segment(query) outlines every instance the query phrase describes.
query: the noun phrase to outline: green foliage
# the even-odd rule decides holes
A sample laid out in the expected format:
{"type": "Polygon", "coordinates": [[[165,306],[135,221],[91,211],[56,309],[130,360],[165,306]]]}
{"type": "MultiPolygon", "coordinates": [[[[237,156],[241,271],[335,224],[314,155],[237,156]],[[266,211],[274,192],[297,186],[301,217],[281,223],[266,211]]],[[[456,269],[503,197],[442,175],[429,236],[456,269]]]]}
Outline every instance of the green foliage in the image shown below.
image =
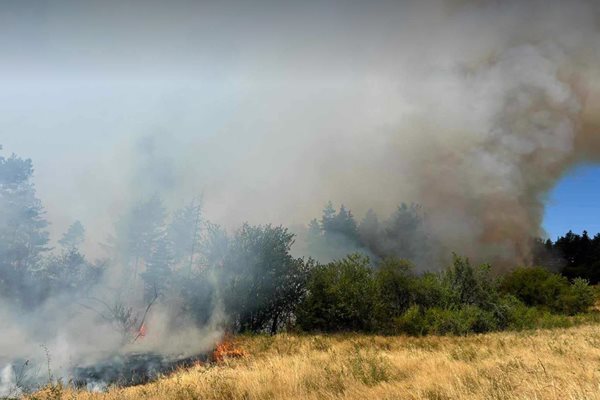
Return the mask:
{"type": "Polygon", "coordinates": [[[408,335],[419,336],[429,333],[430,328],[424,316],[423,309],[417,305],[413,305],[402,315],[394,319],[395,328],[396,332],[410,334],[408,335]]]}
{"type": "Polygon", "coordinates": [[[567,278],[551,272],[541,267],[522,268],[514,270],[504,276],[501,285],[501,290],[506,293],[512,294],[528,306],[533,306],[545,309],[551,312],[564,313],[571,315],[586,311],[590,308],[594,301],[593,289],[589,287],[588,282],[582,279],[577,279],[571,285],[567,278]]]}
{"type": "Polygon", "coordinates": [[[563,326],[570,321],[563,315],[570,315],[587,310],[594,301],[594,292],[585,280],[578,279],[572,285],[563,277],[543,269],[517,269],[500,281],[493,276],[489,265],[474,266],[466,259],[455,256],[452,264],[441,273],[413,274],[411,264],[405,261],[391,258],[383,260],[375,270],[371,269],[368,259],[359,255],[353,255],[345,259],[319,267],[313,271],[308,286],[308,295],[298,309],[298,323],[302,329],[326,331],[352,330],[375,331],[387,333],[406,333],[412,335],[436,334],[464,335],[470,333],[480,333],[508,329],[527,329],[537,326],[563,326]]]}
{"type": "Polygon", "coordinates": [[[473,305],[463,305],[462,307],[449,309],[436,308],[436,307],[428,309],[424,314],[425,320],[429,329],[429,333],[444,335],[448,334],[459,335],[464,335],[470,333],[481,333],[496,330],[497,326],[497,322],[492,313],[473,305]]]}
{"type": "MultiPolygon", "coordinates": [[[[595,301],[594,289],[588,283],[600,281],[600,234],[591,239],[585,231],[581,236],[570,232],[556,241],[535,241],[534,257],[555,268],[564,260],[562,276],[543,268],[518,268],[499,278],[492,275],[490,265],[473,266],[469,260],[456,256],[449,267],[440,273],[415,273],[409,259],[422,268],[434,244],[425,232],[424,215],[419,205],[401,204],[389,218],[380,221],[371,209],[358,226],[351,211],[342,205],[338,210],[328,202],[320,220],[312,220],[307,233],[308,249],[333,262],[322,265],[290,255],[295,236],[282,226],[245,224],[231,236],[218,226],[202,220],[200,205],[196,202],[174,212],[169,221],[167,211],[157,196],[139,202],[125,212],[117,222],[111,249],[114,263],[125,266],[114,303],[95,298],[120,325],[123,332],[129,332],[134,325],[134,308],[119,301],[120,294],[143,283],[147,302],[168,296],[169,304],[179,306],[171,317],[190,319],[200,325],[210,323],[215,310],[223,308],[230,321],[230,330],[274,333],[283,327],[296,326],[304,330],[400,332],[416,335],[432,333],[460,335],[506,329],[526,329],[538,326],[565,326],[594,314],[571,316],[588,311],[595,301]],[[365,256],[360,251],[373,255],[374,264],[365,256]]],[[[0,294],[22,307],[36,307],[53,295],[83,296],[101,278],[103,263],[90,264],[79,250],[85,238],[85,229],[79,221],[72,224],[59,242],[62,251],[49,253],[44,210],[31,181],[33,171],[32,162],[13,155],[7,158],[0,156],[0,294]]],[[[367,369],[356,369],[366,384],[380,381],[380,372],[359,353],[356,358],[357,365],[368,365],[367,369]]]]}
{"type": "Polygon", "coordinates": [[[378,322],[378,328],[385,331],[393,329],[393,320],[401,315],[409,308],[415,297],[415,283],[417,280],[412,270],[412,265],[406,261],[393,258],[386,258],[379,266],[375,273],[374,277],[376,290],[375,309],[375,317],[378,322]]]}
{"type": "Polygon", "coordinates": [[[558,302],[561,293],[568,285],[568,281],[563,277],[552,273],[544,268],[538,267],[527,268],[522,267],[514,270],[504,276],[501,284],[501,288],[504,292],[512,294],[529,306],[544,306],[556,311],[561,306],[558,302]]]}
{"type": "Polygon", "coordinates": [[[219,286],[223,296],[227,313],[234,318],[234,322],[239,330],[256,332],[266,330],[274,334],[291,315],[297,303],[304,293],[308,272],[313,262],[293,258],[290,254],[294,236],[284,227],[260,226],[251,226],[245,223],[229,243],[223,261],[222,270],[219,274],[219,286]]]}
{"type": "Polygon", "coordinates": [[[415,335],[433,334],[442,335],[465,335],[471,333],[482,333],[497,330],[498,326],[498,322],[493,313],[482,309],[473,305],[463,305],[462,307],[456,308],[442,308],[436,307],[425,309],[414,306],[410,309],[402,316],[396,319],[396,323],[397,331],[415,335]]]}
{"type": "Polygon", "coordinates": [[[323,331],[364,331],[373,329],[373,309],[375,304],[376,288],[373,278],[373,272],[369,265],[369,258],[359,254],[352,254],[345,258],[325,265],[316,267],[313,271],[307,285],[308,294],[297,310],[297,321],[301,329],[323,331]]]}
{"type": "Polygon", "coordinates": [[[582,278],[575,278],[572,284],[562,297],[563,305],[563,311],[568,314],[571,315],[587,311],[594,303],[595,299],[595,294],[593,288],[589,286],[588,281],[582,278]]]}
{"type": "Polygon", "coordinates": [[[512,307],[510,308],[509,323],[505,329],[518,330],[523,330],[539,328],[563,328],[571,326],[576,322],[568,316],[563,314],[558,314],[552,313],[546,309],[534,307],[529,307],[524,304],[513,297],[514,302],[512,307]]]}
{"type": "Polygon", "coordinates": [[[449,287],[445,284],[443,279],[440,279],[440,274],[430,273],[424,273],[415,280],[414,289],[414,303],[419,305],[424,308],[429,308],[439,306],[448,307],[451,302],[452,294],[449,287]]]}
{"type": "Polygon", "coordinates": [[[511,295],[506,295],[504,298],[508,306],[507,327],[514,330],[519,330],[532,329],[537,325],[540,318],[544,312],[534,307],[530,307],[526,305],[516,297],[511,295]]]}
{"type": "Polygon", "coordinates": [[[497,300],[496,282],[491,278],[490,265],[483,265],[475,267],[470,264],[468,259],[464,259],[454,255],[454,260],[451,266],[442,274],[442,281],[448,294],[449,293],[450,306],[473,305],[487,308],[497,300]]]}

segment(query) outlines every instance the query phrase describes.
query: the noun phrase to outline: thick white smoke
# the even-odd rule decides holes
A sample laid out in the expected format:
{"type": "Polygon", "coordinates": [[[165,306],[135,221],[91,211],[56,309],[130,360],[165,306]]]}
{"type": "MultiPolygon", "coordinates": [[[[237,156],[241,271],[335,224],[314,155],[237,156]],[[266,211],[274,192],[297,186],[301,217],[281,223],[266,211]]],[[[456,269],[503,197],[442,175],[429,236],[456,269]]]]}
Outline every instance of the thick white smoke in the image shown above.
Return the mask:
{"type": "Polygon", "coordinates": [[[450,248],[479,258],[508,263],[530,261],[530,238],[540,235],[545,196],[562,174],[578,162],[599,157],[600,149],[589,140],[598,136],[596,116],[600,106],[597,101],[598,59],[598,7],[592,3],[576,2],[565,4],[541,2],[495,3],[471,8],[472,21],[450,16],[450,31],[458,32],[457,36],[449,35],[449,42],[460,43],[463,51],[433,57],[439,62],[433,70],[422,73],[410,92],[415,104],[414,122],[399,128],[403,135],[414,137],[415,146],[410,146],[408,174],[413,174],[416,198],[427,210],[431,226],[444,244],[450,248]],[[479,37],[472,25],[487,24],[486,33],[479,37]],[[464,24],[462,30],[454,24],[464,24]]]}

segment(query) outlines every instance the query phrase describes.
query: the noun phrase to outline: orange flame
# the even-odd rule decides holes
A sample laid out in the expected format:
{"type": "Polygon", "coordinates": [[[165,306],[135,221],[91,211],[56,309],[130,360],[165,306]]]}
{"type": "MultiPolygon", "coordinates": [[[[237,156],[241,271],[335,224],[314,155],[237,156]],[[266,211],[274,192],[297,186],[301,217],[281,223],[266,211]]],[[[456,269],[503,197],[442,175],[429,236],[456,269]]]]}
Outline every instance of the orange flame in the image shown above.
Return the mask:
{"type": "Polygon", "coordinates": [[[244,357],[248,354],[244,349],[237,347],[230,336],[226,336],[221,343],[218,344],[213,352],[213,357],[212,357],[215,362],[221,362],[228,358],[239,358],[244,357]]]}
{"type": "Polygon", "coordinates": [[[145,324],[142,324],[139,329],[138,332],[138,337],[145,337],[147,332],[147,330],[145,324]]]}

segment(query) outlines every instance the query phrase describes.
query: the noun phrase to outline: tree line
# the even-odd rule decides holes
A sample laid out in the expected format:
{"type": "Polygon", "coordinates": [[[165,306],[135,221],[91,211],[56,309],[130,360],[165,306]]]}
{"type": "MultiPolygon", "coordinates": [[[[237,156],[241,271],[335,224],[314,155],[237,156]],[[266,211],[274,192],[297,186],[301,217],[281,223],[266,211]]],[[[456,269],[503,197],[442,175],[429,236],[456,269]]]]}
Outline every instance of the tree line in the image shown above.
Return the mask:
{"type": "Polygon", "coordinates": [[[536,240],[535,264],[544,265],[560,273],[567,278],[572,279],[579,277],[587,280],[592,284],[597,285],[600,281],[600,232],[591,238],[585,230],[582,234],[577,234],[570,231],[564,235],[559,237],[554,241],[547,239],[546,241],[536,240]]]}
{"type": "Polygon", "coordinates": [[[325,262],[291,256],[296,236],[283,226],[244,224],[232,234],[205,219],[198,199],[169,214],[158,195],[137,202],[116,219],[113,234],[105,243],[106,257],[92,262],[82,252],[86,231],[82,223],[75,220],[58,242],[58,248],[51,249],[43,205],[34,192],[32,161],[13,156],[0,158],[0,299],[23,310],[34,309],[54,296],[68,296],[75,300],[85,299],[97,285],[108,285],[116,295],[102,301],[123,330],[131,329],[132,308],[122,294],[139,289],[144,304],[157,300],[172,307],[174,317],[193,321],[199,325],[207,324],[218,311],[226,316],[227,329],[236,332],[277,332],[283,329],[296,329],[308,331],[358,331],[421,334],[457,334],[530,327],[545,321],[564,321],[561,316],[587,312],[595,299],[586,279],[593,280],[599,239],[569,233],[555,242],[539,242],[549,260],[565,259],[561,275],[546,268],[520,268],[502,276],[494,275],[488,265],[474,266],[466,259],[456,256],[447,268],[440,272],[417,273],[410,260],[423,263],[435,244],[424,229],[423,212],[417,204],[403,204],[382,222],[372,210],[358,224],[350,210],[342,206],[337,211],[331,203],[327,204],[320,219],[309,222],[306,240],[309,252],[325,262]],[[117,279],[109,279],[117,271],[117,279]]]}

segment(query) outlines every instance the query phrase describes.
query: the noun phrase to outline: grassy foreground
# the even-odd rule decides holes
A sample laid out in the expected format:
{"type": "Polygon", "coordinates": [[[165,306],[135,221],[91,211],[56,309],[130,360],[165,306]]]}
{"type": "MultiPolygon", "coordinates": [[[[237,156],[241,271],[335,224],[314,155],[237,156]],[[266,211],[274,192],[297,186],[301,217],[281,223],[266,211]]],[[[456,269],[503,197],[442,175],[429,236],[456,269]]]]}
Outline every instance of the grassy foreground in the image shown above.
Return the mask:
{"type": "Polygon", "coordinates": [[[77,392],[66,389],[36,393],[35,398],[97,399],[365,399],[600,399],[600,326],[595,324],[562,329],[497,333],[464,337],[428,337],[416,338],[400,336],[390,337],[359,335],[290,335],[239,337],[233,339],[233,344],[244,350],[245,356],[238,358],[228,358],[216,365],[206,366],[199,365],[144,386],[111,389],[108,393],[77,392]]]}

